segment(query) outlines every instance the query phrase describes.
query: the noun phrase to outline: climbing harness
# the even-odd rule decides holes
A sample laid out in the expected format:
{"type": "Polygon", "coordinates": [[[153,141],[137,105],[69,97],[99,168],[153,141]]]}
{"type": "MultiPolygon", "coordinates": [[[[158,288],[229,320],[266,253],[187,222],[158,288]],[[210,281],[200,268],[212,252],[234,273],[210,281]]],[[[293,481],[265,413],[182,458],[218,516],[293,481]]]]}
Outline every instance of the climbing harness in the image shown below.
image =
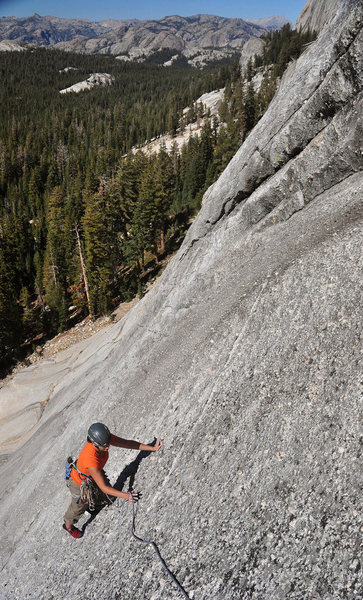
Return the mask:
{"type": "Polygon", "coordinates": [[[69,457],[65,464],[65,477],[66,481],[70,478],[72,469],[76,469],[82,481],[80,485],[80,496],[71,495],[76,498],[80,497],[83,504],[87,504],[90,511],[95,511],[96,507],[103,504],[112,503],[112,501],[102,492],[90,476],[83,473],[78,469],[76,460],[74,461],[73,457],[69,457]],[[105,501],[105,495],[108,498],[105,501]]]}

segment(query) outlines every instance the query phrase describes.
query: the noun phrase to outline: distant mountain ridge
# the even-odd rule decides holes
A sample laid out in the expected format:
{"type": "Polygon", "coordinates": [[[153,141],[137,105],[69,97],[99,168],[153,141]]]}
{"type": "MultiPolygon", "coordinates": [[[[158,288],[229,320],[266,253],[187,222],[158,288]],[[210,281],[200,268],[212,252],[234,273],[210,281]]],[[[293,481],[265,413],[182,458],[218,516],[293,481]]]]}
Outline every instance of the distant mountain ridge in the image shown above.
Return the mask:
{"type": "Polygon", "coordinates": [[[269,17],[256,19],[246,19],[246,22],[255,24],[260,26],[269,30],[274,30],[279,29],[291,22],[283,16],[274,15],[269,17]]]}
{"type": "Polygon", "coordinates": [[[121,55],[127,55],[133,58],[147,56],[160,49],[175,49],[187,57],[198,54],[202,50],[214,48],[224,49],[228,53],[242,48],[249,39],[259,37],[271,29],[278,29],[288,21],[283,17],[271,17],[256,21],[248,21],[238,18],[226,18],[212,15],[202,14],[189,17],[167,16],[158,20],[116,20],[108,19],[98,22],[93,22],[86,19],[67,19],[35,14],[28,18],[6,17],[0,18],[0,41],[9,41],[24,45],[50,46],[67,51],[121,55]]]}

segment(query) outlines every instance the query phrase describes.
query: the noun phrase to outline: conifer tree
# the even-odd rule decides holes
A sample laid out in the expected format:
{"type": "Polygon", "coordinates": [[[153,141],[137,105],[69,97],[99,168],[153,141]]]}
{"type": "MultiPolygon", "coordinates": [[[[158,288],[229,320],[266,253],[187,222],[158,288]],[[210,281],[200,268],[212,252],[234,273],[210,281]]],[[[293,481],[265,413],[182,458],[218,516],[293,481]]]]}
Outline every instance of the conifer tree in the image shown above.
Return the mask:
{"type": "Polygon", "coordinates": [[[67,322],[66,279],[65,247],[64,226],[64,212],[63,208],[64,198],[64,192],[62,186],[57,186],[52,191],[48,201],[47,220],[48,229],[47,236],[47,243],[43,271],[43,284],[45,291],[45,296],[46,302],[51,311],[49,322],[51,329],[56,331],[65,329],[67,322]]]}
{"type": "Polygon", "coordinates": [[[122,162],[111,184],[110,191],[116,209],[118,213],[119,222],[118,227],[125,240],[128,234],[128,224],[131,222],[137,196],[138,196],[138,190],[140,173],[137,172],[140,166],[130,152],[122,162]]]}
{"type": "Polygon", "coordinates": [[[116,270],[120,260],[120,251],[121,245],[116,226],[115,216],[109,191],[101,186],[97,193],[88,197],[84,216],[82,222],[86,247],[86,262],[90,288],[90,294],[93,312],[97,313],[108,312],[112,306],[112,294],[111,287],[116,270]]]}
{"type": "Polygon", "coordinates": [[[175,190],[175,177],[173,160],[170,155],[166,152],[165,146],[162,146],[157,156],[157,159],[155,167],[155,185],[156,189],[155,200],[155,235],[160,231],[160,251],[163,253],[165,249],[165,235],[168,224],[170,207],[172,203],[175,190]]]}
{"type": "Polygon", "coordinates": [[[254,89],[252,82],[250,82],[247,87],[247,89],[244,104],[245,122],[246,132],[249,132],[253,128],[256,123],[256,97],[254,89]]]}
{"type": "Polygon", "coordinates": [[[17,357],[21,341],[23,337],[21,311],[16,299],[16,294],[6,269],[4,256],[0,245],[0,373],[4,375],[4,369],[9,366],[12,360],[17,357]]]}

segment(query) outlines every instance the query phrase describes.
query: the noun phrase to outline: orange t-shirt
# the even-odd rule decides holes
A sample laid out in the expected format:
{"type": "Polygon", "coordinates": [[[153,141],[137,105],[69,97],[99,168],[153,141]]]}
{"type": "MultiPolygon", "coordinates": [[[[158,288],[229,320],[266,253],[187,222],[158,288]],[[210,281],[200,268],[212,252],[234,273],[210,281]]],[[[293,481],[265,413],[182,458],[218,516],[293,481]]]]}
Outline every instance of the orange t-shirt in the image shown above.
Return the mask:
{"type": "MultiPolygon", "coordinates": [[[[98,468],[102,470],[108,460],[109,454],[107,449],[105,452],[101,452],[96,448],[95,448],[91,442],[87,442],[81,452],[77,461],[77,467],[82,473],[86,475],[90,475],[89,471],[89,467],[94,467],[98,468]]],[[[74,467],[71,472],[71,476],[74,482],[80,485],[82,480],[79,474],[74,467]]]]}

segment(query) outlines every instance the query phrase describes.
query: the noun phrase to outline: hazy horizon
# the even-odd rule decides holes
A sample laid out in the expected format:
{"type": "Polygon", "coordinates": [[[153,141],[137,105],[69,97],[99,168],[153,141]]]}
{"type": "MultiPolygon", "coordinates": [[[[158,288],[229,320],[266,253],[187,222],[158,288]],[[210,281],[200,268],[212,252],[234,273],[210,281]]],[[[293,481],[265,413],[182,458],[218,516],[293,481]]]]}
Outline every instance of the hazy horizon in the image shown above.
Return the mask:
{"type": "Polygon", "coordinates": [[[7,17],[11,16],[25,18],[38,14],[42,16],[52,16],[62,18],[72,18],[87,19],[91,21],[139,19],[137,20],[158,19],[168,16],[175,15],[185,17],[200,14],[210,14],[227,18],[258,19],[273,16],[284,16],[294,24],[305,3],[305,0],[277,0],[273,2],[262,0],[254,4],[246,1],[228,0],[224,3],[220,0],[212,0],[208,2],[202,0],[198,3],[187,0],[183,2],[176,0],[172,2],[161,1],[156,4],[148,3],[144,0],[139,0],[130,6],[116,0],[108,0],[100,4],[94,0],[78,0],[74,2],[68,0],[64,0],[61,4],[52,0],[0,0],[0,17],[7,17]]]}

